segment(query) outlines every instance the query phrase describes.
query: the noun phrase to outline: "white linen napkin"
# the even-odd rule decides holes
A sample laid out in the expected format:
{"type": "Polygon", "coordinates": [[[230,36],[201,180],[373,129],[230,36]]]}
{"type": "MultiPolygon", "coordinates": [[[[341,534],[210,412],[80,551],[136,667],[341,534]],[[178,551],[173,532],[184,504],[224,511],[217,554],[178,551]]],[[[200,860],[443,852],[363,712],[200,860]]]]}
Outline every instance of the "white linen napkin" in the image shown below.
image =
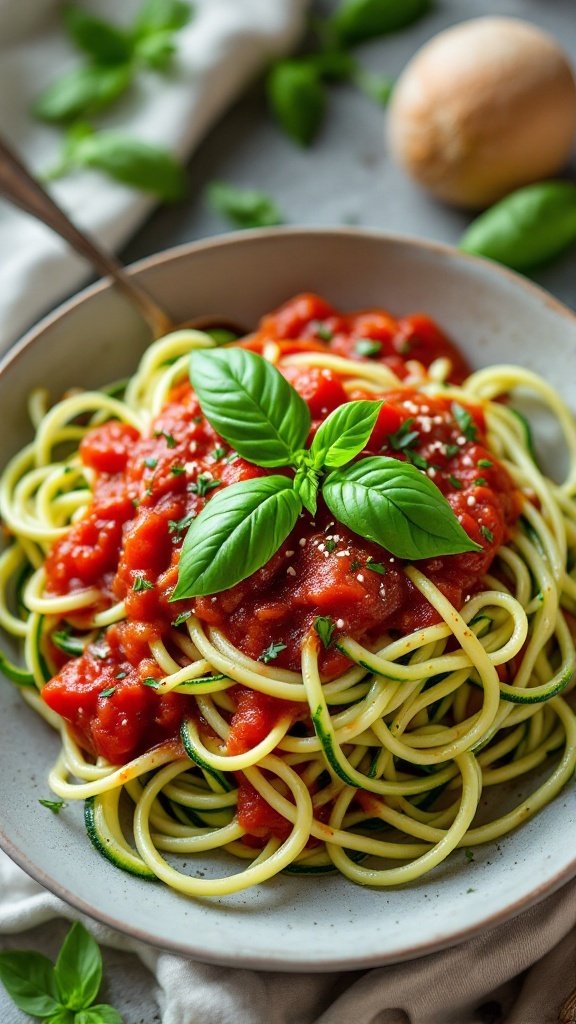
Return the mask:
{"type": "MultiPolygon", "coordinates": [[[[195,17],[177,36],[178,52],[170,75],[142,74],[132,93],[97,122],[104,128],[120,126],[139,138],[165,147],[186,158],[227,106],[272,57],[292,49],[301,31],[307,0],[194,0],[195,17]]],[[[35,171],[47,170],[56,163],[62,132],[32,120],[29,108],[46,85],[78,62],[78,54],[63,31],[59,10],[64,0],[0,0],[0,132],[35,171]]],[[[53,232],[0,200],[0,352],[10,344],[41,315],[86,280],[90,269],[53,232]]],[[[155,200],[92,171],[79,171],[52,185],[54,197],[81,228],[92,233],[111,249],[119,249],[154,206],[155,200]]],[[[90,0],[85,6],[116,23],[127,23],[140,5],[139,0],[90,0]]]]}

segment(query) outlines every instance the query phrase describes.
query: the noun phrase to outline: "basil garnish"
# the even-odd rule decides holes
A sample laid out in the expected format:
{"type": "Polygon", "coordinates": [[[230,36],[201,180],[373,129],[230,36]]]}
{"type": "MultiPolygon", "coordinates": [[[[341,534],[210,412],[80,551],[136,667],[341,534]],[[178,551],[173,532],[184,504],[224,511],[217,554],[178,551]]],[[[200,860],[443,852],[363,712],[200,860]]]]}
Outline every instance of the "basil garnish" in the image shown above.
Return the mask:
{"type": "Polygon", "coordinates": [[[178,583],[172,599],[214,594],[233,586],[263,566],[275,553],[295,526],[302,504],[293,487],[293,481],[286,477],[274,475],[240,482],[217,492],[194,521],[185,538],[181,553],[178,583]]]}
{"type": "Polygon", "coordinates": [[[305,443],[310,427],[310,413],[306,402],[274,367],[260,356],[241,348],[226,350],[196,351],[191,358],[190,376],[204,414],[216,431],[245,459],[263,467],[275,467],[290,464],[296,453],[305,443]]]}
{"type": "MultiPolygon", "coordinates": [[[[467,536],[448,503],[434,483],[413,465],[385,456],[368,457],[352,463],[367,445],[383,401],[354,401],[335,409],[319,428],[309,449],[302,448],[310,429],[310,414],[306,403],[273,365],[248,350],[238,348],[194,352],[189,372],[203,412],[212,426],[242,457],[261,467],[292,467],[295,476],[273,475],[243,481],[216,491],[190,525],[181,551],[178,583],[171,600],[214,594],[236,585],[266,564],[290,534],[303,508],[315,514],[319,488],[333,516],[361,536],[377,543],[398,557],[411,560],[482,549],[467,536]]],[[[184,527],[184,520],[173,527],[184,527]]]]}
{"type": "Polygon", "coordinates": [[[480,549],[468,536],[458,521],[447,501],[431,480],[412,465],[392,458],[382,456],[363,459],[343,471],[334,470],[324,482],[323,495],[329,509],[336,518],[362,537],[375,542],[402,559],[419,559],[480,549]]]}

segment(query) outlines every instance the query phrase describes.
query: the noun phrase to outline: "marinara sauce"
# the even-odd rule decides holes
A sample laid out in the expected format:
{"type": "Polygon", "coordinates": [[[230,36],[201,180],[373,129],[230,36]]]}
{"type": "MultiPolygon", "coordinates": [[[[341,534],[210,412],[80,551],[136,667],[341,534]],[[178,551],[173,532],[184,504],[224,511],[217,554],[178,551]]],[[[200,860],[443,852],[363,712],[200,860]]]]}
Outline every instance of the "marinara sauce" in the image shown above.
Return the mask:
{"type": "MultiPolygon", "coordinates": [[[[244,654],[299,671],[302,641],[318,616],[330,616],[335,624],[334,636],[349,635],[368,645],[387,630],[402,635],[437,621],[436,613],[405,576],[402,561],[333,520],[321,497],[315,517],[304,511],[290,536],[267,564],[243,582],[216,595],[170,603],[177,578],[180,549],[188,526],[217,489],[269,472],[238,457],[203,416],[189,382],[174,387],[149,436],[141,438],[133,427],[112,421],[89,432],[80,445],[80,458],[95,474],[93,499],[86,516],[52,547],[46,562],[47,591],[59,595],[92,586],[100,588],[103,608],[124,600],[127,616],[89,646],[84,656],[66,660],[60,651],[53,652],[61,669],[42,691],[47,704],[69,721],[83,748],[120,764],[176,734],[184,716],[197,716],[195,700],[178,693],[158,695],[151,684],[162,675],[149,644],[162,639],[176,660],[180,651],[169,637],[174,629],[185,631],[185,618],[193,611],[205,624],[217,626],[244,654]]],[[[486,448],[483,415],[478,405],[463,407],[444,397],[429,398],[409,386],[380,394],[359,388],[348,395],[332,370],[291,365],[281,371],[310,406],[313,433],[330,412],[348,400],[383,398],[384,404],[363,455],[385,455],[412,462],[432,479],[452,506],[467,534],[482,547],[480,551],[423,560],[417,565],[458,608],[475,589],[520,512],[520,498],[506,470],[486,448]]],[[[349,359],[385,363],[403,381],[417,362],[427,368],[436,358],[450,359],[452,382],[460,383],[469,371],[461,355],[428,317],[417,315],[396,320],[381,310],[342,315],[314,294],[299,295],[263,320],[258,331],[240,343],[259,353],[272,341],[285,353],[328,350],[349,359]]],[[[287,709],[297,718],[303,708],[236,686],[228,753],[239,753],[257,744],[287,709]]],[[[255,791],[245,784],[239,803],[243,826],[260,836],[271,828],[281,833],[255,791]]],[[[321,654],[321,669],[327,679],[341,673],[350,663],[333,648],[321,654]]],[[[72,627],[83,629],[86,612],[69,616],[72,627]]]]}

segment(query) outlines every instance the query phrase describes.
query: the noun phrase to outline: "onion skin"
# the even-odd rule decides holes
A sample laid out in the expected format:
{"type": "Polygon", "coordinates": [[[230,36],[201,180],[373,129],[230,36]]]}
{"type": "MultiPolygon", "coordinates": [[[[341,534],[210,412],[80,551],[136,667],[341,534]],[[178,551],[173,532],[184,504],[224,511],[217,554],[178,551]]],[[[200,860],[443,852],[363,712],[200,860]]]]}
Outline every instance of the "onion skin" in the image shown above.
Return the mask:
{"type": "Polygon", "coordinates": [[[576,84],[569,62],[553,38],[535,26],[516,18],[486,17],[465,22],[437,35],[417,53],[404,71],[395,88],[389,110],[388,137],[391,154],[416,181],[440,199],[457,206],[480,210],[522,185],[555,175],[569,159],[576,132],[576,84]]]}

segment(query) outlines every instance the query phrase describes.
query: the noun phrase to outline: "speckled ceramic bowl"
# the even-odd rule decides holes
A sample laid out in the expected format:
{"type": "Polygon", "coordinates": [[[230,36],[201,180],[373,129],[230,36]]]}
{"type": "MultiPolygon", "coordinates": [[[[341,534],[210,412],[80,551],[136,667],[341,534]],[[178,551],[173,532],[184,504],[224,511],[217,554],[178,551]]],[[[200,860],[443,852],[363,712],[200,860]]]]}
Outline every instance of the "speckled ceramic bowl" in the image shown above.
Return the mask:
{"type": "MultiPolygon", "coordinates": [[[[279,876],[266,886],[224,898],[198,902],[118,871],[91,847],[84,830],[82,807],[70,805],[57,817],[39,808],[38,799],[50,796],[45,778],[60,746],[48,727],[27,708],[14,687],[5,682],[0,688],[0,845],[37,880],[80,910],[116,928],[154,944],[212,962],[265,969],[320,970],[374,966],[419,956],[458,942],[529,907],[576,874],[576,804],[574,788],[569,787],[537,817],[499,843],[476,849],[471,863],[460,849],[435,871],[414,884],[389,890],[365,890],[338,876],[303,879],[279,876]]],[[[501,361],[520,363],[544,375],[576,410],[576,317],[529,282],[496,266],[431,243],[350,229],[280,229],[245,233],[173,249],[139,263],[133,271],[177,320],[216,311],[248,325],[300,290],[315,290],[344,310],[379,304],[398,314],[422,311],[430,313],[461,347],[475,367],[501,361]]],[[[0,406],[4,428],[0,442],[0,464],[30,438],[25,398],[34,385],[47,384],[55,398],[69,385],[98,386],[131,372],[147,342],[146,329],[114,289],[102,284],[91,287],[42,322],[4,360],[0,368],[0,406]]],[[[223,865],[215,858],[206,865],[207,874],[218,874],[223,865]]],[[[501,807],[518,793],[500,794],[501,807]]]]}

